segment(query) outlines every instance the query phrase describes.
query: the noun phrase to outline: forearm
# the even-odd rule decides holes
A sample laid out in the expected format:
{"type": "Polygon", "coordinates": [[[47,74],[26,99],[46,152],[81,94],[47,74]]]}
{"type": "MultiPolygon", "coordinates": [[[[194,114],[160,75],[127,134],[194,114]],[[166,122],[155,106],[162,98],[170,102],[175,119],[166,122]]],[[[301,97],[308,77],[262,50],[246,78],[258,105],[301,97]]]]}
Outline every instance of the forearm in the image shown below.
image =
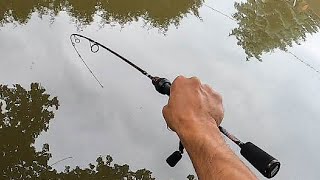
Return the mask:
{"type": "Polygon", "coordinates": [[[246,179],[257,179],[255,176],[241,161],[231,150],[225,142],[220,133],[218,128],[213,124],[209,124],[193,130],[189,129],[187,131],[178,133],[179,136],[191,159],[197,174],[200,180],[225,179],[231,180],[246,179]]]}

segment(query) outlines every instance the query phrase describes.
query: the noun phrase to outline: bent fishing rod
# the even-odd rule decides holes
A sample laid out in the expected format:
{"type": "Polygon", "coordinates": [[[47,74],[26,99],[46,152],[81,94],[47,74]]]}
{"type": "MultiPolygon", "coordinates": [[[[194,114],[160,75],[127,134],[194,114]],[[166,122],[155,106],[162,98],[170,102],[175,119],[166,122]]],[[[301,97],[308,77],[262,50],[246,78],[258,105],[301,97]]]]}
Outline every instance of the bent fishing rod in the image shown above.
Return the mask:
{"type": "MultiPolygon", "coordinates": [[[[275,158],[270,155],[261,149],[257,146],[250,142],[245,143],[241,141],[236,137],[230,133],[224,128],[221,126],[219,126],[219,131],[240,147],[240,154],[260,172],[264,176],[268,178],[272,178],[277,174],[280,169],[280,162],[275,158]]],[[[93,76],[98,83],[103,89],[103,86],[98,79],[91,70],[82,57],[76,47],[76,44],[81,42],[80,38],[82,38],[89,41],[90,48],[93,53],[96,53],[102,48],[108,51],[119,58],[124,62],[131,66],[150,79],[155,88],[160,94],[170,96],[170,91],[171,83],[168,79],[150,75],[149,73],[116,52],[112,50],[104,45],[85,36],[78,34],[71,34],[70,39],[72,44],[79,57],[93,76]]],[[[179,143],[179,150],[176,151],[167,158],[166,161],[169,165],[169,166],[174,167],[181,159],[184,152],[184,147],[181,141],[179,143]]]]}

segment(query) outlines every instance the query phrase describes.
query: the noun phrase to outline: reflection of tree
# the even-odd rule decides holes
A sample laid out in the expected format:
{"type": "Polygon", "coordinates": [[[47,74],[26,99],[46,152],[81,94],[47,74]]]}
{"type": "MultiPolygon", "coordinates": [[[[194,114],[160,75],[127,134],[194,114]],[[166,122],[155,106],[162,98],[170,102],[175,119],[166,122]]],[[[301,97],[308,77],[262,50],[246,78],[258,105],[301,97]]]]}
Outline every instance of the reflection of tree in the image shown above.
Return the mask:
{"type": "Polygon", "coordinates": [[[283,0],[248,0],[247,2],[241,3],[235,3],[235,8],[239,11],[232,16],[238,21],[239,27],[233,29],[231,35],[236,36],[238,43],[245,51],[247,55],[247,58],[254,57],[260,59],[260,56],[264,53],[270,52],[277,48],[286,51],[287,47],[291,47],[293,43],[299,44],[300,40],[305,41],[307,33],[315,33],[319,30],[320,24],[320,19],[314,12],[307,8],[307,3],[303,0],[297,0],[297,6],[293,7],[293,1],[283,0]]]}
{"type": "Polygon", "coordinates": [[[54,16],[60,12],[65,11],[74,18],[78,25],[84,25],[92,23],[95,15],[102,17],[101,25],[112,23],[118,23],[122,25],[134,21],[138,21],[141,17],[145,22],[145,23],[162,30],[167,30],[168,26],[171,24],[178,26],[182,18],[188,14],[191,13],[198,16],[198,9],[202,4],[204,0],[181,0],[177,1],[165,0],[158,1],[142,0],[138,0],[134,1],[130,0],[118,0],[114,1],[104,0],[35,0],[28,1],[22,0],[17,0],[13,1],[9,0],[0,0],[0,23],[17,22],[21,25],[27,23],[32,13],[36,12],[41,16],[47,14],[54,16]]]}
{"type": "Polygon", "coordinates": [[[309,8],[313,11],[320,17],[320,1],[318,0],[306,0],[307,4],[309,5],[307,5],[308,7],[306,8],[309,8]]]}
{"type": "MultiPolygon", "coordinates": [[[[93,179],[120,180],[120,179],[137,180],[154,180],[151,170],[142,169],[135,171],[131,171],[128,165],[124,165],[112,164],[113,160],[111,156],[97,158],[96,163],[90,165],[86,168],[77,167],[72,170],[68,165],[63,172],[58,172],[47,164],[51,157],[48,144],[44,144],[42,150],[39,152],[36,151],[34,146],[35,140],[43,131],[47,131],[49,127],[49,123],[54,117],[53,109],[58,110],[59,104],[57,97],[52,98],[44,92],[47,91],[37,83],[31,83],[31,90],[27,90],[18,84],[11,88],[0,84],[0,174],[0,179],[20,179],[24,180],[29,179],[93,179]]],[[[195,176],[191,176],[193,180],[195,176]]]]}
{"type": "Polygon", "coordinates": [[[89,168],[81,169],[79,166],[72,170],[71,171],[69,166],[66,167],[65,171],[57,175],[57,177],[59,177],[63,179],[97,179],[118,180],[124,179],[133,180],[154,180],[151,175],[153,173],[148,170],[144,169],[136,170],[138,171],[134,172],[130,171],[128,165],[120,165],[114,164],[114,166],[112,166],[112,162],[113,160],[111,156],[107,156],[104,160],[102,157],[98,157],[96,161],[98,165],[89,164],[89,168]]]}
{"type": "Polygon", "coordinates": [[[159,1],[141,0],[134,1],[130,0],[123,0],[111,1],[105,0],[100,6],[100,10],[103,12],[102,17],[107,22],[119,22],[120,24],[124,24],[133,21],[137,21],[138,18],[142,18],[152,26],[157,27],[161,29],[166,29],[171,24],[178,26],[182,18],[187,14],[191,12],[199,17],[198,13],[198,9],[202,4],[204,0],[178,0],[180,1],[165,0],[159,1]]]}
{"type": "Polygon", "coordinates": [[[52,98],[47,94],[44,93],[46,90],[34,82],[31,86],[31,90],[27,91],[19,85],[15,85],[13,89],[6,86],[0,85],[0,105],[1,109],[0,118],[0,140],[1,144],[0,147],[0,171],[4,179],[25,179],[20,177],[21,176],[30,179],[37,177],[37,173],[48,170],[50,169],[47,163],[51,155],[49,152],[49,145],[45,143],[41,152],[36,152],[35,148],[32,146],[39,135],[42,131],[47,131],[49,122],[54,116],[52,109],[54,106],[58,110],[59,104],[56,97],[52,98]]]}

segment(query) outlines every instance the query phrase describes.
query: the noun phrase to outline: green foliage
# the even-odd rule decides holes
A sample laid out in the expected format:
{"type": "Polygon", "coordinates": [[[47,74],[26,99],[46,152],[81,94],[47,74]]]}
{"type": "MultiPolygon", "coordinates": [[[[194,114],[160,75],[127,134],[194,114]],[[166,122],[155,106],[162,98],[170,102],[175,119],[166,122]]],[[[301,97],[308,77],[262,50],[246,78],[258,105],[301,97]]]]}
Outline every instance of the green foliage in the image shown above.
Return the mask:
{"type": "Polygon", "coordinates": [[[158,28],[163,31],[166,31],[171,24],[178,26],[183,17],[184,17],[188,14],[193,14],[199,18],[198,8],[202,5],[203,0],[181,0],[177,1],[165,0],[158,1],[142,0],[138,0],[134,1],[130,0],[117,0],[115,1],[103,0],[31,0],[27,1],[23,0],[17,0],[13,1],[9,0],[0,0],[0,24],[15,22],[19,24],[26,24],[31,17],[32,13],[37,12],[40,17],[44,15],[50,15],[52,19],[62,11],[66,11],[71,16],[78,27],[84,26],[92,23],[95,15],[102,18],[100,25],[116,23],[122,25],[132,22],[135,22],[141,19],[147,24],[154,28],[158,28]]]}
{"type": "Polygon", "coordinates": [[[35,140],[40,134],[40,133],[49,129],[49,123],[54,117],[54,110],[58,110],[59,104],[57,97],[50,98],[50,95],[45,93],[46,90],[37,83],[31,83],[31,90],[24,89],[21,85],[17,84],[12,87],[4,85],[0,85],[0,162],[0,179],[5,180],[9,179],[20,180],[36,179],[55,180],[71,179],[74,180],[121,180],[125,179],[130,180],[155,180],[152,176],[152,172],[146,169],[140,169],[136,171],[131,171],[128,165],[113,164],[113,160],[111,156],[102,157],[98,157],[95,164],[90,164],[85,168],[76,167],[73,169],[68,165],[63,172],[58,172],[47,163],[51,157],[48,144],[44,144],[41,151],[36,151],[34,146],[35,140]]]}
{"type": "Polygon", "coordinates": [[[112,157],[108,155],[106,158],[100,157],[98,157],[96,161],[96,165],[90,164],[89,163],[89,167],[82,169],[78,166],[74,169],[70,170],[69,166],[66,167],[64,172],[54,174],[54,176],[52,174],[45,175],[41,176],[45,179],[53,179],[51,178],[58,179],[65,179],[82,180],[80,179],[87,180],[91,180],[89,179],[96,180],[120,180],[124,179],[131,180],[154,180],[151,175],[153,173],[150,171],[145,169],[141,169],[134,172],[129,170],[129,166],[127,164],[123,165],[120,165],[116,164],[112,165],[112,161],[113,161],[112,157]]]}
{"type": "Polygon", "coordinates": [[[235,7],[238,11],[233,16],[237,21],[239,27],[233,29],[230,35],[236,36],[239,45],[244,49],[248,59],[254,57],[260,60],[263,53],[271,52],[276,49],[287,51],[287,47],[292,47],[293,43],[299,44],[301,41],[305,41],[307,34],[310,34],[318,32],[320,25],[320,18],[311,10],[305,8],[306,2],[303,0],[297,0],[297,6],[293,7],[293,2],[286,0],[248,0],[247,2],[241,3],[235,3],[235,7]]]}
{"type": "Polygon", "coordinates": [[[37,153],[33,145],[35,141],[42,131],[47,131],[49,127],[49,121],[54,118],[54,114],[52,108],[58,109],[59,103],[57,97],[51,98],[40,85],[36,83],[32,83],[29,91],[26,90],[21,86],[17,84],[12,88],[7,87],[9,86],[0,85],[0,107],[1,111],[0,116],[1,119],[0,124],[0,173],[4,179],[33,179],[37,177],[39,172],[46,171],[50,171],[50,167],[46,164],[51,156],[49,152],[49,145],[44,143],[42,151],[38,152],[37,153]]]}

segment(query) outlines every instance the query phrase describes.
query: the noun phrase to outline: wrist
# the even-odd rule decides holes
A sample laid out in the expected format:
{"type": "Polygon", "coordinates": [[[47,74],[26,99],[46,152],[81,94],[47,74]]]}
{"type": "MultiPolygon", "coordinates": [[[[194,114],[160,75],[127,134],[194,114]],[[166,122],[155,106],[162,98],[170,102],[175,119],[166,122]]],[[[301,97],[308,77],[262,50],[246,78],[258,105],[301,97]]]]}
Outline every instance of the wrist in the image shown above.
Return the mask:
{"type": "Polygon", "coordinates": [[[200,147],[209,142],[212,145],[218,147],[222,147],[226,144],[223,138],[217,125],[211,121],[206,120],[208,121],[201,121],[206,123],[195,125],[188,127],[181,128],[177,131],[176,132],[186,149],[188,150],[189,146],[196,147],[200,147]]]}
{"type": "Polygon", "coordinates": [[[193,137],[201,136],[213,133],[215,134],[219,134],[219,129],[213,118],[192,117],[191,117],[189,116],[188,120],[182,120],[179,122],[184,122],[183,124],[179,124],[181,125],[176,129],[176,132],[180,138],[184,138],[189,139],[193,137]]]}

